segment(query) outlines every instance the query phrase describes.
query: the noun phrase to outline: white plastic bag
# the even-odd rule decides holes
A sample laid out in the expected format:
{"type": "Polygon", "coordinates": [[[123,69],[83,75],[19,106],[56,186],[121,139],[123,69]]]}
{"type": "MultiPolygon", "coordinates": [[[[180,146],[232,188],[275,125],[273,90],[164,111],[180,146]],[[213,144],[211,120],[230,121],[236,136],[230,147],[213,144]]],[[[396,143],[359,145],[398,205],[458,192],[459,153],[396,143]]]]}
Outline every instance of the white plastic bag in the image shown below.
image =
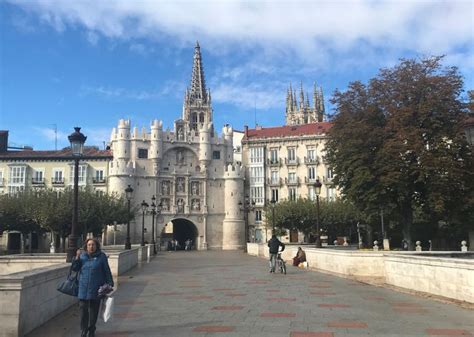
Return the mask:
{"type": "Polygon", "coordinates": [[[102,300],[101,311],[101,317],[104,322],[107,322],[111,320],[113,316],[114,297],[108,296],[107,296],[102,300]]]}

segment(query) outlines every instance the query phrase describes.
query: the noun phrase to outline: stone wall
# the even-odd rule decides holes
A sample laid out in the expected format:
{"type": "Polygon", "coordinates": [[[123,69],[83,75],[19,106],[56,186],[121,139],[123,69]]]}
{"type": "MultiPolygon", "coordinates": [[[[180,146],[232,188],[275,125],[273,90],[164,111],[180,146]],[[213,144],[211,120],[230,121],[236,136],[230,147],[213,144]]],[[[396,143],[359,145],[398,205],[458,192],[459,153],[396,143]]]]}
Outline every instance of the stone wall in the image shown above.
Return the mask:
{"type": "MultiPolygon", "coordinates": [[[[323,271],[378,283],[384,283],[398,287],[427,293],[448,298],[474,303],[474,260],[471,252],[395,252],[373,251],[340,251],[332,249],[320,249],[303,247],[306,253],[309,268],[323,271]]],[[[268,249],[266,244],[248,243],[248,254],[261,257],[268,258],[268,249]]],[[[297,245],[287,245],[282,257],[290,263],[297,250],[297,245]]]]}
{"type": "Polygon", "coordinates": [[[5,337],[11,337],[22,336],[26,334],[55,316],[65,310],[78,301],[76,297],[67,296],[57,291],[56,289],[59,282],[65,279],[70,267],[69,264],[64,263],[62,264],[6,275],[0,276],[0,325],[2,328],[0,331],[0,336],[5,337]]]}
{"type": "Polygon", "coordinates": [[[26,271],[31,270],[37,268],[41,268],[60,264],[65,263],[66,259],[66,254],[36,254],[34,255],[12,255],[0,256],[0,275],[4,275],[26,271]]]}

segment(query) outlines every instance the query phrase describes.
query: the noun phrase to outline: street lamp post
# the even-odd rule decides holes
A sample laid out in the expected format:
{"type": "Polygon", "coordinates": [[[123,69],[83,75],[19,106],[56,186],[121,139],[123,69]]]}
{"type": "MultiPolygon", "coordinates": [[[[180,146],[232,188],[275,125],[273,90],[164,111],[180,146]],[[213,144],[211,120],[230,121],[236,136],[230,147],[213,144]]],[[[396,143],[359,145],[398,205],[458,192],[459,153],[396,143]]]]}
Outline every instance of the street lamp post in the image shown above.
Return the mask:
{"type": "Polygon", "coordinates": [[[70,140],[72,154],[74,158],[74,201],[72,221],[71,232],[69,236],[68,244],[67,257],[67,262],[71,262],[73,257],[76,255],[78,234],[77,236],[78,209],[78,183],[79,160],[83,153],[83,148],[87,137],[83,135],[80,131],[81,127],[74,127],[75,131],[70,135],[68,136],[69,142],[70,140]]]}
{"type": "Polygon", "coordinates": [[[249,212],[254,211],[255,209],[255,201],[250,202],[249,196],[245,196],[245,199],[243,204],[240,200],[239,205],[240,211],[244,212],[245,232],[245,243],[250,242],[249,237],[249,221],[248,216],[249,212]]]}
{"type": "Polygon", "coordinates": [[[129,186],[125,189],[126,198],[128,203],[127,229],[127,233],[125,245],[125,249],[131,249],[130,232],[130,205],[133,193],[133,188],[131,188],[131,185],[127,185],[129,186]]]}
{"type": "Polygon", "coordinates": [[[144,246],[145,246],[145,242],[144,238],[145,228],[144,224],[145,220],[145,213],[146,211],[149,206],[145,201],[144,199],[142,203],[141,202],[142,214],[142,229],[141,244],[139,245],[144,246]]]}
{"type": "Polygon", "coordinates": [[[316,246],[317,248],[321,248],[320,231],[320,211],[319,196],[321,192],[321,189],[322,185],[318,178],[314,184],[314,185],[316,197],[317,211],[317,218],[316,229],[317,233],[316,240],[316,246]]]}
{"type": "Polygon", "coordinates": [[[272,200],[270,202],[272,205],[272,235],[276,234],[275,233],[275,207],[276,201],[273,197],[272,200]]]}
{"type": "Polygon", "coordinates": [[[156,255],[157,253],[156,249],[155,230],[155,216],[158,214],[160,214],[162,205],[161,203],[158,205],[155,204],[156,199],[154,195],[153,195],[151,199],[152,201],[151,205],[152,215],[152,236],[153,254],[156,255]]]}

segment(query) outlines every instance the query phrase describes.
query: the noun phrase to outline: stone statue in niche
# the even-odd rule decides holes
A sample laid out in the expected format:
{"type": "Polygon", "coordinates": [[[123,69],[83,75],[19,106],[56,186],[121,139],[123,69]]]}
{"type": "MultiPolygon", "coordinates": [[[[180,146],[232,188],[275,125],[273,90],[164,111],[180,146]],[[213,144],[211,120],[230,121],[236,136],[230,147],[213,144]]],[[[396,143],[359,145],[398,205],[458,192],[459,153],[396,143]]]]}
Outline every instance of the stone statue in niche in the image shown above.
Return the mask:
{"type": "Polygon", "coordinates": [[[185,164],[184,155],[184,151],[182,150],[178,150],[177,153],[177,164],[179,165],[183,165],[185,164]]]}
{"type": "Polygon", "coordinates": [[[200,200],[198,199],[192,199],[192,210],[198,211],[199,209],[200,211],[200,200]]]}
{"type": "Polygon", "coordinates": [[[178,199],[177,202],[177,209],[178,213],[184,213],[184,200],[182,199],[178,199]]]}
{"type": "Polygon", "coordinates": [[[192,182],[191,189],[192,195],[199,195],[199,182],[192,182]]]}
{"type": "Polygon", "coordinates": [[[177,180],[176,191],[179,193],[184,193],[185,191],[185,179],[181,177],[180,176],[177,180]]]}
{"type": "Polygon", "coordinates": [[[161,199],[162,209],[162,211],[169,211],[170,209],[170,200],[168,199],[161,199]]]}
{"type": "Polygon", "coordinates": [[[170,182],[168,181],[163,181],[162,184],[162,194],[165,195],[169,195],[170,193],[170,182]]]}
{"type": "Polygon", "coordinates": [[[177,139],[181,141],[185,140],[184,139],[184,133],[183,128],[181,125],[178,129],[177,135],[178,135],[177,139]]]}

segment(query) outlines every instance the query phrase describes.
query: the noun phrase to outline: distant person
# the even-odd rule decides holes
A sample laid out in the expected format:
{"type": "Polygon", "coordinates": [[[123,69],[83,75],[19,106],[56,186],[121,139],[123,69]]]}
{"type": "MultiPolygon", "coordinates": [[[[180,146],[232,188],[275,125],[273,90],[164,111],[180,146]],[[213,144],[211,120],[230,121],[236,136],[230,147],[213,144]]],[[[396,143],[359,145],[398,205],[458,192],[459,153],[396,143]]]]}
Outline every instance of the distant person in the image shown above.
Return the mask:
{"type": "Polygon", "coordinates": [[[83,248],[83,252],[78,248],[76,255],[72,262],[72,270],[79,272],[79,290],[78,297],[80,306],[81,318],[81,337],[94,337],[101,299],[98,292],[100,287],[107,284],[113,288],[114,284],[107,257],[100,249],[100,244],[96,239],[88,238],[83,248]]]}
{"type": "Polygon", "coordinates": [[[304,251],[301,247],[298,247],[297,255],[293,258],[293,266],[298,266],[300,263],[305,262],[306,262],[306,255],[304,251]]]}
{"type": "Polygon", "coordinates": [[[185,242],[185,250],[191,250],[191,246],[192,242],[190,239],[187,239],[185,242]]]}
{"type": "Polygon", "coordinates": [[[408,241],[404,239],[402,241],[402,249],[405,251],[409,250],[408,249],[408,241]]]}
{"type": "Polygon", "coordinates": [[[275,237],[277,236],[273,234],[271,238],[268,243],[270,259],[270,264],[271,268],[270,269],[270,273],[274,273],[275,272],[277,256],[279,252],[279,248],[282,247],[281,252],[283,252],[286,246],[275,237]]]}

